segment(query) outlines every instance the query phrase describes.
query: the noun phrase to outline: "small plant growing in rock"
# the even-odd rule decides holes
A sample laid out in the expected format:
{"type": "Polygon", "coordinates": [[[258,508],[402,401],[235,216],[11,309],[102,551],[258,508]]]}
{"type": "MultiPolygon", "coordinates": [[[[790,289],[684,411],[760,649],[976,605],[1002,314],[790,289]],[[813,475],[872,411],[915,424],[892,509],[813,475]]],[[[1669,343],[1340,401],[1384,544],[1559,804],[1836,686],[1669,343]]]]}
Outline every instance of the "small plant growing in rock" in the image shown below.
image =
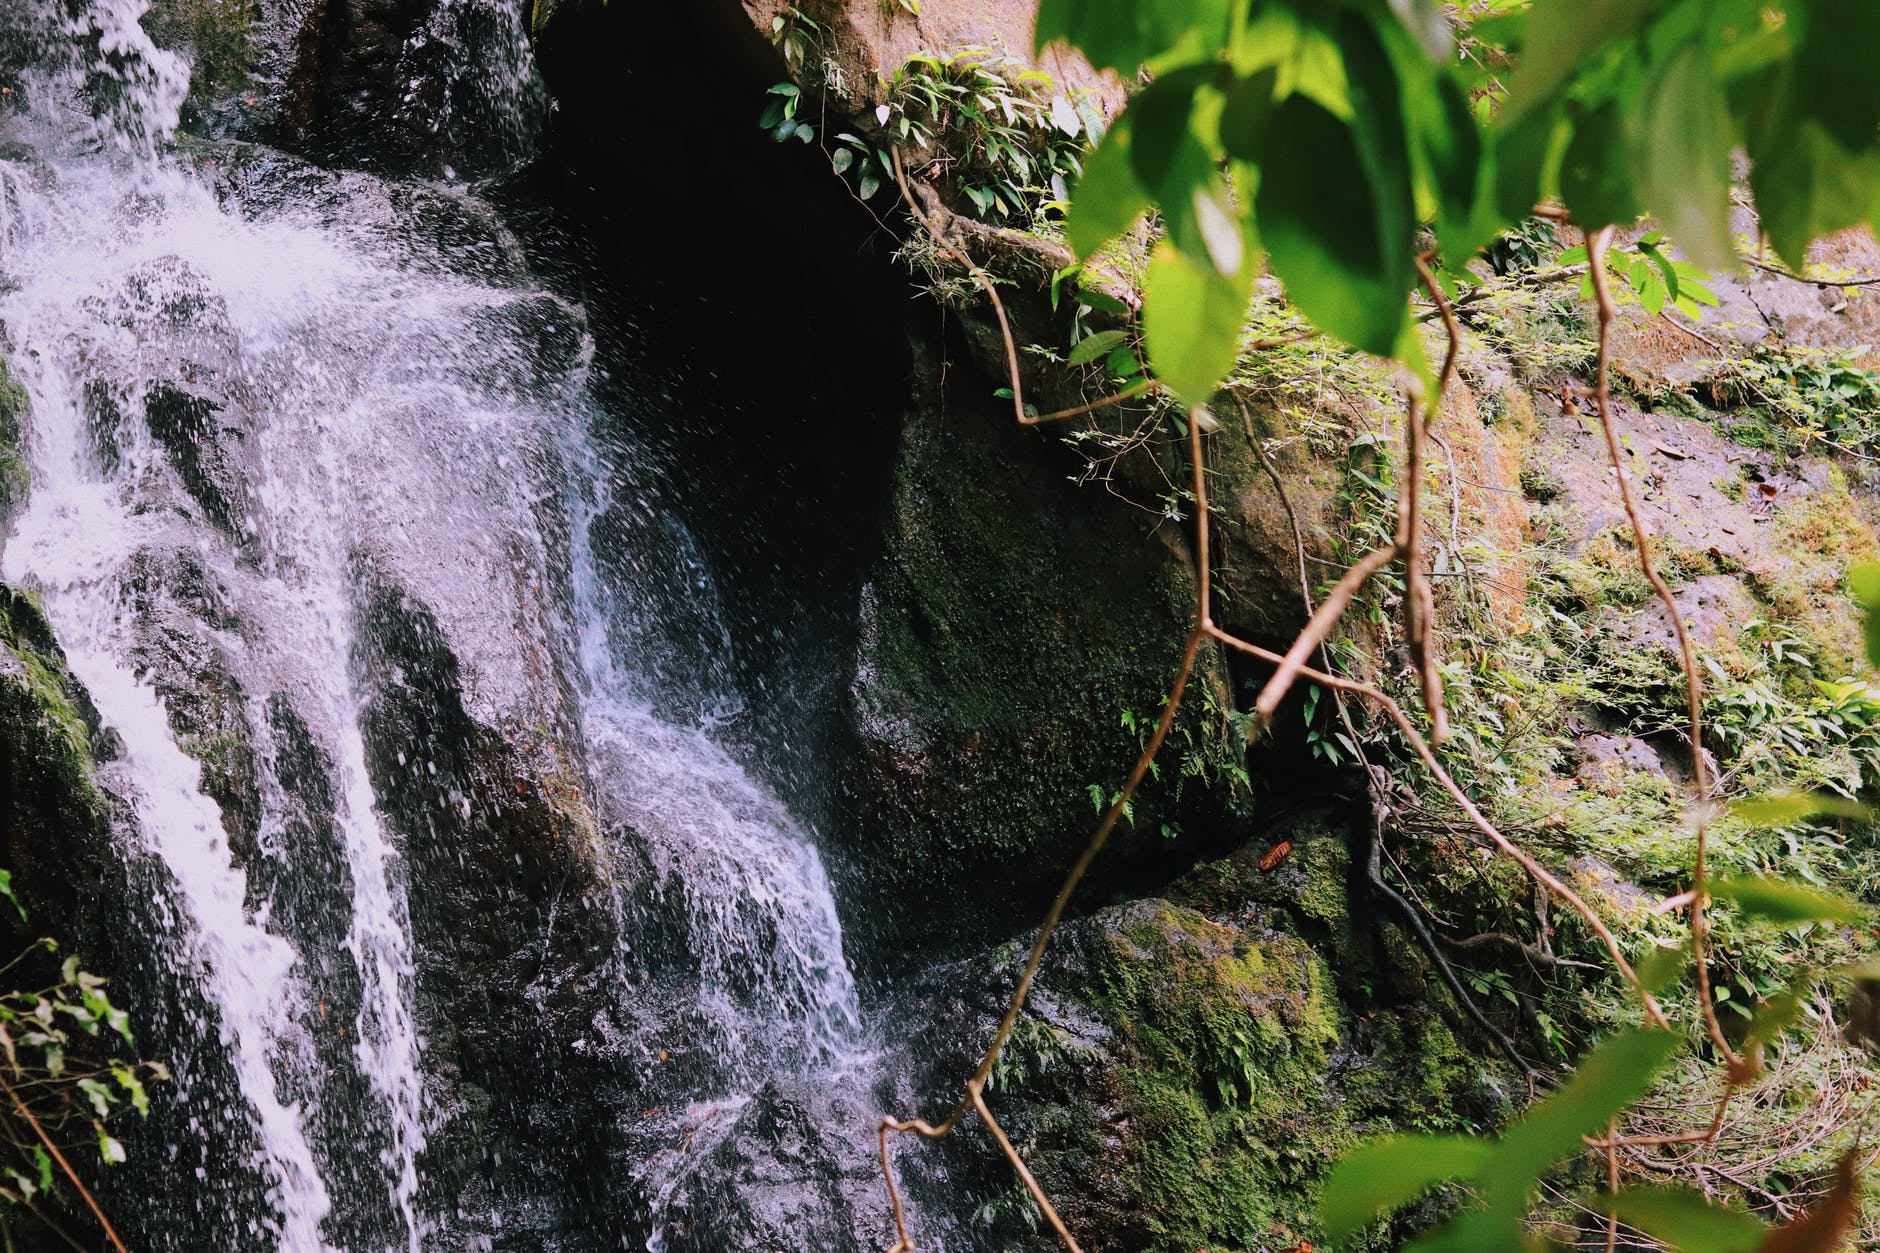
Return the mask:
{"type": "MultiPolygon", "coordinates": [[[[82,968],[79,958],[70,954],[54,965],[57,942],[41,938],[0,968],[0,974],[29,979],[31,986],[0,992],[0,1234],[12,1248],[9,1213],[21,1214],[78,1246],[52,1215],[69,1204],[63,1194],[74,1191],[117,1251],[124,1247],[71,1163],[82,1151],[107,1167],[124,1162],[127,1153],[109,1127],[127,1108],[145,1116],[149,1106],[146,1082],[169,1078],[166,1069],[158,1062],[124,1060],[117,1052],[136,1047],[127,1014],[112,1003],[100,977],[82,968]]],[[[10,872],[0,871],[0,893],[25,917],[13,892],[10,872]]]]}

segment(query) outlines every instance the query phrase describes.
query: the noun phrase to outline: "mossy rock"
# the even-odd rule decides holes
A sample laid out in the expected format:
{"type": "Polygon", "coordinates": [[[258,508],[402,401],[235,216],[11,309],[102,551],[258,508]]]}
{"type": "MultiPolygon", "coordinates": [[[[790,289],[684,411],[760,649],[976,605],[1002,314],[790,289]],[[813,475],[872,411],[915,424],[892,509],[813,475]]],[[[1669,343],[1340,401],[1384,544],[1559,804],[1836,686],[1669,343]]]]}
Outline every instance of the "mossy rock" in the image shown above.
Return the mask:
{"type": "Polygon", "coordinates": [[[29,402],[25,389],[12,376],[4,360],[0,360],[0,526],[4,526],[24,505],[30,489],[30,473],[23,444],[24,424],[29,402]]]}
{"type": "Polygon", "coordinates": [[[257,7],[252,0],[154,0],[143,22],[146,29],[157,46],[189,56],[192,70],[189,96],[185,104],[184,124],[194,127],[202,123],[213,106],[251,87],[257,59],[257,7]]]}
{"type": "Polygon", "coordinates": [[[0,914],[16,948],[40,934],[35,928],[57,920],[64,942],[85,942],[87,924],[99,916],[110,817],[106,798],[97,785],[94,752],[98,720],[86,694],[68,669],[39,605],[30,595],[0,584],[0,866],[8,869],[29,920],[16,926],[12,910],[0,914]]]}
{"type": "MultiPolygon", "coordinates": [[[[1257,904],[1223,917],[1155,898],[1106,910],[1065,929],[994,1073],[989,1098],[1006,1130],[1080,1242],[1120,1253],[1262,1253],[1322,1240],[1315,1216],[1319,1187],[1341,1153],[1364,1136],[1402,1130],[1485,1133],[1504,1124],[1525,1089],[1507,1066],[1473,1049],[1432,1005],[1415,1002],[1354,1012],[1339,999],[1333,967],[1311,944],[1271,925],[1273,916],[1257,904]]],[[[995,1193],[981,1214],[1010,1248],[1029,1248],[1022,1197],[995,1193]]],[[[1233,869],[1224,863],[1199,871],[1200,892],[1230,894],[1233,869]]],[[[1005,1177],[990,1144],[981,1144],[983,1178],[995,1189],[1005,1177]]],[[[1326,893],[1342,898],[1342,890],[1335,872],[1326,893]]]]}

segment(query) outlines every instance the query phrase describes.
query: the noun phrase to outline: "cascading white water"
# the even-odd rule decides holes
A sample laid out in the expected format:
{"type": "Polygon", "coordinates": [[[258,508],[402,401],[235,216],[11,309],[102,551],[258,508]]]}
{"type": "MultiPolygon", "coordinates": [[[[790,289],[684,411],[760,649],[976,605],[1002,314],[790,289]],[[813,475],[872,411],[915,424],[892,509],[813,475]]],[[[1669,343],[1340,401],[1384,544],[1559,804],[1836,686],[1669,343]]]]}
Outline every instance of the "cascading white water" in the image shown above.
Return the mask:
{"type": "MultiPolygon", "coordinates": [[[[126,747],[118,767],[143,841],[176,886],[152,911],[173,924],[239,1092],[181,1091],[185,1105],[241,1103],[271,1208],[245,1219],[254,1246],[292,1253],[438,1248],[420,1201],[428,1124],[408,897],[416,891],[374,794],[357,671],[361,564],[449,586],[472,604],[487,657],[462,659],[469,678],[518,709],[552,623],[511,608],[507,553],[535,566],[564,563],[573,603],[555,614],[572,650],[585,762],[602,816],[640,840],[697,974],[690,1015],[710,1056],[711,1098],[729,1109],[771,1075],[839,1069],[860,1049],[859,1012],[831,886],[814,840],[711,734],[734,702],[705,675],[676,695],[645,620],[672,614],[710,650],[727,645],[718,618],[595,559],[595,533],[613,524],[620,467],[598,444],[578,361],[547,382],[511,313],[552,300],[518,283],[524,268],[493,229],[481,251],[463,246],[465,222],[484,230],[484,212],[455,189],[413,188],[414,202],[371,180],[308,171],[229,173],[217,165],[270,159],[234,150],[197,169],[158,156],[157,143],[178,114],[180,63],[141,40],[138,0],[88,0],[74,19],[61,0],[43,6],[45,25],[78,52],[42,75],[29,124],[35,159],[0,162],[0,316],[5,354],[30,394],[31,498],[5,542],[0,577],[40,590],[73,667],[126,747]],[[146,666],[152,645],[126,590],[149,553],[184,553],[226,591],[234,622],[204,626],[198,644],[221,652],[241,681],[262,777],[257,856],[294,875],[286,793],[264,709],[278,695],[309,725],[330,774],[331,819],[348,873],[344,947],[358,973],[359,1006],[343,1036],[374,1103],[362,1116],[379,1151],[376,1198],[346,1193],[362,1145],[319,1130],[329,1087],[316,1046],[332,1030],[307,985],[312,939],[289,929],[255,891],[255,865],[240,858],[146,666]],[[154,428],[152,380],[202,390],[211,428],[192,432],[188,457],[154,428]],[[107,73],[119,87],[109,110],[75,110],[81,79],[107,73]],[[572,485],[538,483],[544,460],[573,475],[572,485]],[[428,214],[449,221],[451,244],[426,237],[428,214]],[[99,394],[122,419],[101,438],[99,394]],[[365,1236],[334,1235],[342,1210],[365,1236]]],[[[500,91],[482,91],[527,131],[541,102],[513,6],[446,0],[422,36],[467,85],[479,67],[463,60],[494,40],[504,46],[500,91]]],[[[681,526],[665,517],[660,559],[684,566],[688,600],[711,601],[710,577],[681,526]]]]}
{"type": "Polygon", "coordinates": [[[400,62],[406,87],[400,108],[415,124],[442,140],[447,150],[470,144],[473,132],[483,156],[511,166],[527,157],[548,111],[548,98],[529,47],[522,8],[509,0],[441,0],[406,45],[400,62]]]}
{"type": "Polygon", "coordinates": [[[8,254],[7,264],[20,285],[0,311],[16,349],[12,355],[34,406],[28,442],[33,483],[30,508],[17,522],[0,570],[8,580],[38,589],[79,679],[87,686],[104,722],[123,738],[140,830],[176,882],[187,947],[196,961],[242,1092],[254,1112],[263,1169],[270,1178],[279,1248],[296,1252],[325,1249],[318,1230],[331,1205],[297,1109],[283,1102],[273,1071],[307,1065],[296,1010],[304,1004],[293,945],[246,912],[246,876],[233,863],[219,808],[200,791],[200,766],[180,749],[160,700],[124,659],[132,646],[119,585],[126,564],[150,543],[191,542],[168,517],[141,510],[123,484],[96,473],[86,447],[82,387],[74,358],[90,345],[71,321],[78,300],[125,260],[84,237],[53,244],[47,232],[77,226],[81,235],[102,220],[68,203],[41,205],[42,232],[8,254]]]}
{"type": "Polygon", "coordinates": [[[831,885],[817,848],[777,798],[750,776],[709,735],[711,723],[737,715],[736,698],[720,687],[710,658],[726,645],[709,570],[681,525],[667,518],[660,530],[661,560],[681,573],[664,581],[684,586],[692,622],[710,631],[688,673],[690,691],[678,693],[620,659],[658,651],[637,604],[657,604],[635,581],[634,569],[603,573],[595,557],[593,534],[615,508],[640,509],[639,501],[616,499],[613,470],[585,444],[570,449],[569,464],[582,470],[573,507],[571,578],[584,689],[582,717],[594,775],[603,792],[604,816],[641,834],[663,887],[680,901],[698,974],[697,1000],[721,1070],[743,1082],[781,1062],[825,1066],[849,1058],[858,1046],[860,1015],[831,885]],[[677,726],[654,713],[653,701],[687,697],[704,714],[701,726],[677,726]]]}
{"type": "Polygon", "coordinates": [[[726,647],[710,571],[682,526],[668,518],[658,528],[665,578],[649,575],[642,560],[606,574],[595,555],[594,534],[614,512],[644,507],[614,490],[619,475],[587,442],[570,449],[569,462],[582,470],[572,507],[571,579],[584,690],[582,722],[605,818],[641,834],[664,896],[677,906],[695,969],[693,1043],[706,1049],[719,1083],[684,1110],[683,1150],[654,1152],[638,1170],[652,1227],[644,1247],[651,1253],[668,1251],[674,1197],[714,1146],[729,1134],[760,1085],[777,1075],[840,1075],[866,1059],[857,989],[847,963],[833,889],[818,849],[775,796],[753,779],[709,735],[711,724],[740,714],[735,697],[720,687],[711,651],[726,647]],[[681,690],[621,663],[622,656],[657,654],[663,647],[637,603],[659,604],[641,584],[680,585],[693,623],[707,627],[681,690]],[[654,701],[675,701],[704,711],[701,726],[677,726],[654,713],[654,701]]]}

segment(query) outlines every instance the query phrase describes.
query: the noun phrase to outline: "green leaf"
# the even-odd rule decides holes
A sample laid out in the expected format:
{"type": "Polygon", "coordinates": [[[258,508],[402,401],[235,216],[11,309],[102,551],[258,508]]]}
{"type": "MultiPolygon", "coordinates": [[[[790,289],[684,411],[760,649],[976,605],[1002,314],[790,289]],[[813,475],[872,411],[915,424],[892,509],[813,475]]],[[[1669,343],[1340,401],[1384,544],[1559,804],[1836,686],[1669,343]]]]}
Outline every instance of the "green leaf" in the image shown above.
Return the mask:
{"type": "Polygon", "coordinates": [[[1274,94],[1277,76],[1277,66],[1267,66],[1251,74],[1237,78],[1227,90],[1218,128],[1221,145],[1227,154],[1240,160],[1257,163],[1265,147],[1268,131],[1275,109],[1274,94]]]}
{"type": "Polygon", "coordinates": [[[1093,310],[1121,317],[1133,316],[1135,311],[1129,305],[1097,288],[1080,285],[1077,294],[1078,302],[1093,310]]]}
{"type": "Polygon", "coordinates": [[[1862,563],[1852,568],[1847,575],[1849,589],[1864,610],[1865,618],[1864,623],[1867,655],[1870,665],[1880,668],[1880,564],[1862,563]]]}
{"type": "Polygon", "coordinates": [[[1785,926],[1811,921],[1854,922],[1863,917],[1864,911],[1860,905],[1838,894],[1768,876],[1715,878],[1709,881],[1706,889],[1712,898],[1732,904],[1745,913],[1785,926]]]}
{"type": "Polygon", "coordinates": [[[1803,267],[1811,241],[1871,218],[1877,161],[1871,157],[1854,155],[1841,147],[1819,123],[1803,119],[1786,128],[1777,128],[1751,142],[1751,182],[1762,224],[1776,253],[1793,267],[1803,267]]]}
{"type": "Polygon", "coordinates": [[[1487,1183],[1489,1190],[1524,1199],[1541,1173],[1559,1159],[1582,1148],[1581,1137],[1601,1133],[1618,1113],[1643,1094],[1656,1074],[1683,1043],[1681,1037],[1666,1031],[1641,1029],[1620,1033],[1606,1040],[1583,1059],[1570,1081],[1530,1109],[1502,1139],[1503,1150],[1487,1183]]]}
{"type": "Polygon", "coordinates": [[[1616,1216],[1623,1222],[1672,1247],[1678,1253],[1752,1253],[1768,1233],[1765,1223],[1749,1214],[1709,1203],[1701,1193],[1688,1189],[1668,1187],[1635,1187],[1613,1194],[1602,1194],[1584,1198],[1584,1203],[1598,1213],[1616,1216]]]}
{"type": "Polygon", "coordinates": [[[1135,177],[1160,208],[1169,238],[1188,256],[1209,256],[1224,275],[1237,274],[1240,267],[1240,232],[1235,224],[1237,218],[1220,171],[1220,157],[1208,135],[1218,135],[1219,119],[1225,100],[1215,83],[1217,68],[1203,65],[1176,72],[1156,82],[1133,102],[1129,111],[1134,115],[1131,155],[1135,177]]]}
{"type": "Polygon", "coordinates": [[[1537,111],[1516,125],[1501,129],[1493,135],[1495,205],[1503,222],[1512,222],[1527,217],[1536,205],[1557,191],[1559,165],[1572,133],[1564,117],[1549,111],[1537,111]]]}
{"type": "Polygon", "coordinates": [[[1082,122],[1077,111],[1068,98],[1060,94],[1053,98],[1051,104],[1051,117],[1053,125],[1063,134],[1073,139],[1082,132],[1082,122]]]}
{"type": "Polygon", "coordinates": [[[1109,330],[1086,336],[1069,353],[1068,362],[1073,365],[1089,364],[1121,344],[1129,337],[1125,330],[1109,330]]]}
{"type": "Polygon", "coordinates": [[[1255,205],[1263,241],[1292,301],[1319,327],[1368,352],[1390,356],[1408,319],[1409,275],[1414,273],[1411,236],[1386,242],[1380,221],[1399,226],[1403,209],[1387,210],[1351,127],[1315,101],[1294,94],[1275,111],[1255,205]]]}
{"type": "Polygon", "coordinates": [[[1153,251],[1145,281],[1143,328],[1149,363],[1158,378],[1189,406],[1207,403],[1238,357],[1240,330],[1252,297],[1253,282],[1259,271],[1248,245],[1240,275],[1226,277],[1207,258],[1191,258],[1165,238],[1153,251]]]}
{"type": "Polygon", "coordinates": [[[1802,1010],[1804,988],[1795,988],[1768,998],[1761,1003],[1753,1015],[1745,1036],[1745,1042],[1752,1048],[1760,1048],[1774,1041],[1796,1021],[1802,1010]]]}
{"type": "Polygon", "coordinates": [[[1793,80],[1794,104],[1800,113],[1819,122],[1839,145],[1858,154],[1872,151],[1880,137],[1880,94],[1869,66],[1850,50],[1880,47],[1880,6],[1869,0],[1811,0],[1806,6],[1788,6],[1806,21],[1806,32],[1795,51],[1793,80]]]}
{"type": "Polygon", "coordinates": [[[26,918],[26,912],[17,898],[12,883],[12,874],[10,870],[0,869],[0,895],[12,904],[22,919],[26,918]]]}
{"type": "Polygon", "coordinates": [[[109,1116],[114,1099],[111,1091],[96,1079],[84,1078],[77,1081],[77,1086],[86,1096],[97,1117],[104,1118],[109,1116]]]}
{"type": "Polygon", "coordinates": [[[142,1115],[147,1116],[149,1105],[147,1092],[143,1083],[129,1066],[121,1062],[112,1062],[110,1069],[112,1074],[121,1089],[126,1093],[135,1109],[142,1115]]]}
{"type": "Polygon", "coordinates": [[[1437,231],[1447,260],[1458,270],[1491,237],[1500,224],[1482,220],[1488,171],[1483,135],[1472,114],[1465,91],[1453,76],[1442,72],[1434,77],[1434,94],[1412,90],[1405,95],[1420,150],[1420,159],[1435,193],[1437,231]]]}
{"type": "Polygon", "coordinates": [[[1616,103],[1609,102],[1582,114],[1574,124],[1572,137],[1563,156],[1559,176],[1561,197],[1578,222],[1593,230],[1612,223],[1628,227],[1641,214],[1622,140],[1623,129],[1621,113],[1616,103]]]}
{"type": "Polygon", "coordinates": [[[1871,818],[1874,814],[1868,807],[1842,797],[1821,793],[1779,792],[1735,801],[1729,806],[1729,813],[1752,826],[1775,828],[1794,826],[1810,818],[1823,815],[1861,820],[1871,818]]]}
{"type": "Polygon", "coordinates": [[[1628,145],[1640,198],[1696,263],[1716,271],[1736,265],[1729,226],[1729,162],[1735,134],[1723,88],[1711,62],[1707,32],[1700,32],[1673,52],[1656,70],[1646,88],[1641,108],[1630,119],[1628,145]]]}
{"type": "Polygon", "coordinates": [[[1179,45],[1190,59],[1212,58],[1226,40],[1230,0],[1041,0],[1036,23],[1036,43],[1038,50],[1061,40],[1075,46],[1097,69],[1113,69],[1129,78],[1142,65],[1158,59],[1179,45]]]}
{"type": "Polygon", "coordinates": [[[1435,61],[1440,61],[1454,54],[1455,44],[1444,10],[1445,6],[1437,0],[1390,0],[1390,6],[1402,23],[1405,31],[1415,39],[1424,55],[1435,61]]]}
{"type": "Polygon", "coordinates": [[[126,1153],[122,1144],[106,1132],[101,1125],[96,1128],[97,1139],[101,1158],[106,1165],[122,1164],[126,1159],[126,1153]]]}
{"type": "Polygon", "coordinates": [[[1593,52],[1638,28],[1659,5],[1652,0],[1557,0],[1534,6],[1528,19],[1519,58],[1509,86],[1510,97],[1498,121],[1505,128],[1515,127],[1568,84],[1593,52]]]}
{"type": "Polygon", "coordinates": [[[1086,259],[1111,239],[1129,229],[1152,207],[1152,195],[1136,175],[1131,153],[1133,125],[1132,109],[1121,114],[1091,154],[1085,159],[1083,172],[1074,186],[1065,226],[1067,240],[1077,257],[1086,259]]]}
{"type": "Polygon", "coordinates": [[[1475,1179],[1493,1162],[1496,1146],[1492,1141],[1458,1136],[1401,1136],[1367,1140],[1344,1155],[1330,1175],[1321,1191],[1319,1216],[1327,1235],[1335,1242],[1347,1239],[1386,1213],[1412,1201],[1433,1186],[1452,1179],[1475,1179]]]}
{"type": "Polygon", "coordinates": [[[1676,945],[1654,945],[1636,964],[1635,971],[1640,986],[1645,992],[1654,996],[1661,994],[1686,971],[1690,960],[1689,940],[1676,945]]]}

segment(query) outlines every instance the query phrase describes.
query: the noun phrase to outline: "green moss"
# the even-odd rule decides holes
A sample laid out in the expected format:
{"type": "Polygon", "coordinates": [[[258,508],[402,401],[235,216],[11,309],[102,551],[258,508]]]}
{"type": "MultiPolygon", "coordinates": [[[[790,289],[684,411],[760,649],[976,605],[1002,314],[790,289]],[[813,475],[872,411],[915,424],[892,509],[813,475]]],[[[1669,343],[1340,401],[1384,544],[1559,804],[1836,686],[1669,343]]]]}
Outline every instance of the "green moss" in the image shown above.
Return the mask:
{"type": "Polygon", "coordinates": [[[1315,1184],[1344,1140],[1344,1117],[1326,1092],[1324,1076],[1339,1034],[1329,972],[1313,950],[1291,937],[1258,938],[1211,922],[1193,910],[1165,906],[1142,909],[1122,934],[1111,934],[1086,994],[1114,1028],[1124,1061],[1117,1074],[1127,1135],[1121,1183],[1144,1226],[1148,1250],[1188,1253],[1195,1249],[1254,1249],[1310,1231],[1315,1184]]]}
{"type": "Polygon", "coordinates": [[[185,123],[196,123],[208,105],[246,90],[251,86],[256,62],[256,21],[253,0],[155,0],[144,20],[145,29],[160,47],[183,52],[192,59],[192,78],[185,123]]]}
{"type": "Polygon", "coordinates": [[[1640,571],[1630,536],[1616,527],[1609,527],[1590,538],[1575,556],[1553,554],[1544,573],[1543,584],[1554,583],[1554,590],[1564,594],[1584,609],[1620,606],[1635,606],[1644,602],[1651,594],[1651,587],[1640,571]]]}
{"type": "Polygon", "coordinates": [[[1857,672],[1863,650],[1859,616],[1845,589],[1845,577],[1850,566],[1880,557],[1880,542],[1839,469],[1831,469],[1826,487],[1777,511],[1774,538],[1778,559],[1759,567],[1749,580],[1749,588],[1770,611],[1770,615],[1802,642],[1825,676],[1836,677],[1857,672]]]}
{"type": "Polygon", "coordinates": [[[89,816],[101,812],[103,803],[95,784],[90,733],[79,703],[81,695],[67,675],[49,626],[38,604],[28,595],[0,584],[0,737],[12,750],[2,755],[13,764],[13,787],[22,793],[39,792],[57,807],[75,804],[89,816]]]}
{"type": "Polygon", "coordinates": [[[1520,481],[1523,492],[1528,498],[1544,504],[1561,497],[1566,491],[1565,480],[1556,468],[1543,462],[1530,462],[1522,467],[1520,481]]]}
{"type": "Polygon", "coordinates": [[[1343,1081],[1354,1127],[1367,1132],[1389,1128],[1406,1131],[1479,1133],[1503,1123],[1515,1110],[1514,1088],[1503,1082],[1499,1069],[1462,1044],[1441,1018],[1431,1010],[1416,1010],[1375,1016],[1371,1023],[1377,1055],[1371,1064],[1350,1070],[1343,1081]]]}
{"type": "Polygon", "coordinates": [[[11,375],[4,360],[0,360],[0,523],[4,523],[24,502],[30,489],[30,475],[22,444],[23,422],[28,406],[28,398],[24,389],[11,375]]]}

